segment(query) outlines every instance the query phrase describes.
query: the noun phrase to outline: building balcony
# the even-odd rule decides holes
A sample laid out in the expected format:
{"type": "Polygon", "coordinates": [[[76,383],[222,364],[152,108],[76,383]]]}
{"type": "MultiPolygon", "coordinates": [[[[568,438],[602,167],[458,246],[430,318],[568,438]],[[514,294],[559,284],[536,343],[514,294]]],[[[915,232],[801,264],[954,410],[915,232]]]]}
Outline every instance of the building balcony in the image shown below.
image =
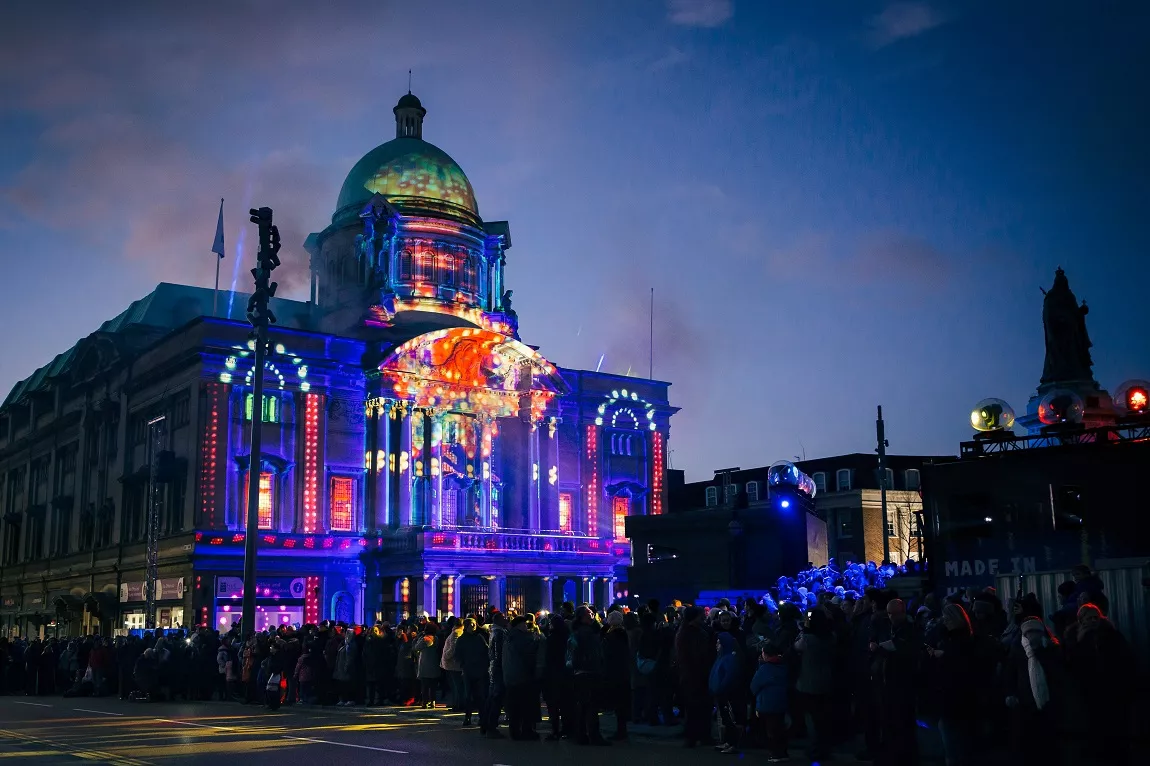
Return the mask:
{"type": "MultiPolygon", "coordinates": [[[[411,527],[373,535],[260,533],[259,546],[261,550],[295,551],[301,553],[354,556],[364,552],[388,555],[409,555],[424,552],[474,554],[523,553],[545,556],[583,556],[626,557],[630,555],[630,543],[626,540],[604,540],[578,533],[467,527],[411,527]]],[[[202,532],[195,532],[196,549],[206,552],[213,550],[230,549],[242,554],[245,538],[242,532],[202,532]]]]}

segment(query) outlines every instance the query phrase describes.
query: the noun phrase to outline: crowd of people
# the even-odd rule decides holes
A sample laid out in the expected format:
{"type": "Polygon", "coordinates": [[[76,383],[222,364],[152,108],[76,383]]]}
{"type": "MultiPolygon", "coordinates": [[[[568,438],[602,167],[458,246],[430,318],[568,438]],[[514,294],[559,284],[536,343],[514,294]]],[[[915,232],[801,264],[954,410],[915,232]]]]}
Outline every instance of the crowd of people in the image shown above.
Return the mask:
{"type": "Polygon", "coordinates": [[[486,612],[438,622],[427,617],[361,627],[336,624],[286,626],[242,638],[238,630],[154,631],[108,641],[99,637],[0,642],[0,691],[12,694],[117,695],[123,699],[231,700],[277,708],[282,704],[446,706],[462,714],[462,725],[488,738],[571,740],[596,747],[628,739],[630,723],[682,727],[686,747],[713,746],[725,756],[750,747],[764,750],[768,762],[786,762],[797,739],[805,741],[808,757],[817,761],[858,742],[857,759],[893,766],[918,763],[918,728],[938,728],[948,766],[976,763],[999,743],[1009,742],[1017,764],[1126,763],[1130,756],[1135,660],[1122,634],[1107,620],[1108,604],[1099,579],[1080,567],[1061,589],[1063,608],[1046,616],[1032,593],[1003,606],[992,588],[907,602],[885,587],[892,568],[853,565],[839,572],[832,564],[785,578],[768,594],[704,607],[679,604],[616,605],[604,612],[566,602],[553,614],[486,612]],[[615,724],[608,739],[599,726],[602,712],[612,712],[615,724]]]}

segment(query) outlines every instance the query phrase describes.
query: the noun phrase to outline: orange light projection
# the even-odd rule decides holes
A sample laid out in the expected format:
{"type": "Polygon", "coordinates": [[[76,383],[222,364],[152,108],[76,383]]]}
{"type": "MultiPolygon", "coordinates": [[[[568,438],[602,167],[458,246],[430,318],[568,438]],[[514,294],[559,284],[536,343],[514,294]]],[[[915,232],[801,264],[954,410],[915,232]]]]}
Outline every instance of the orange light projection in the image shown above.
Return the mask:
{"type": "Polygon", "coordinates": [[[614,528],[614,535],[616,540],[626,540],[625,520],[628,514],[630,502],[628,497],[617,496],[613,498],[612,505],[614,528]]]}
{"type": "Polygon", "coordinates": [[[346,477],[332,477],[330,493],[330,530],[336,532],[352,532],[353,520],[354,479],[346,477]]]}
{"type": "Polygon", "coordinates": [[[559,498],[559,516],[558,521],[560,531],[567,532],[571,532],[572,501],[573,499],[571,493],[560,493],[559,498]]]}
{"type": "MultiPolygon", "coordinates": [[[[270,472],[260,473],[259,480],[258,519],[258,529],[272,529],[273,525],[274,491],[273,476],[270,472]]],[[[245,474],[244,484],[245,490],[245,496],[244,508],[247,509],[248,497],[248,491],[250,484],[247,474],[245,474]]]]}

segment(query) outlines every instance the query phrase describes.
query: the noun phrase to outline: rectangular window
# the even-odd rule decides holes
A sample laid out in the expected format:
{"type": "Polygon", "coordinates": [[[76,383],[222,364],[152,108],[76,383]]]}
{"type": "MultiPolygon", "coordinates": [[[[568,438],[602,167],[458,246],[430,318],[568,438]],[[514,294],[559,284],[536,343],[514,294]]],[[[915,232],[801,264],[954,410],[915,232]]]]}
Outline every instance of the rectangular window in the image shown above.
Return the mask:
{"type": "Polygon", "coordinates": [[[558,521],[560,531],[567,532],[571,532],[572,505],[573,499],[571,493],[559,493],[559,516],[558,521]]]}
{"type": "Polygon", "coordinates": [[[917,469],[909,469],[905,471],[905,479],[906,489],[909,491],[916,491],[920,489],[921,483],[920,471],[917,469]]]}
{"type": "Polygon", "coordinates": [[[851,471],[848,469],[841,469],[836,472],[836,491],[847,491],[851,489],[851,471]]]}
{"type": "Polygon", "coordinates": [[[896,525],[894,521],[888,518],[886,525],[887,535],[889,537],[897,537],[896,525]]]}
{"type": "MultiPolygon", "coordinates": [[[[265,395],[263,398],[263,406],[261,415],[263,423],[276,423],[280,422],[280,400],[274,395],[265,395]]],[[[244,415],[244,419],[248,421],[253,420],[254,396],[251,392],[245,395],[244,415]]]]}
{"type": "Polygon", "coordinates": [[[612,504],[614,525],[614,535],[616,540],[626,540],[626,535],[625,522],[629,509],[629,498],[617,496],[613,500],[612,504]]]}
{"type": "Polygon", "coordinates": [[[838,538],[850,538],[852,535],[853,527],[850,509],[844,509],[837,512],[838,528],[838,538]]]}
{"type": "Polygon", "coordinates": [[[816,494],[822,494],[826,492],[826,474],[822,472],[815,472],[812,477],[816,488],[816,494]]]}
{"type": "Polygon", "coordinates": [[[713,486],[706,487],[706,507],[714,507],[718,505],[718,488],[713,486]]]}
{"type": "MultiPolygon", "coordinates": [[[[258,522],[258,529],[272,529],[274,525],[274,475],[269,472],[262,472],[259,477],[258,522]]],[[[243,514],[242,518],[246,518],[247,508],[247,491],[249,487],[249,475],[245,473],[244,478],[245,502],[243,508],[243,514]]]]}
{"type": "Polygon", "coordinates": [[[458,525],[458,521],[459,491],[451,489],[445,489],[443,492],[441,512],[441,527],[453,527],[458,525]]]}
{"type": "Polygon", "coordinates": [[[346,477],[332,477],[331,481],[330,510],[330,531],[348,532],[352,530],[353,518],[354,479],[346,477]]]}
{"type": "Polygon", "coordinates": [[[886,489],[890,490],[894,488],[894,483],[893,470],[889,468],[885,468],[885,484],[883,485],[886,489]]]}
{"type": "Polygon", "coordinates": [[[757,502],[759,498],[759,486],[757,481],[751,481],[746,484],[747,502],[757,502]]]}

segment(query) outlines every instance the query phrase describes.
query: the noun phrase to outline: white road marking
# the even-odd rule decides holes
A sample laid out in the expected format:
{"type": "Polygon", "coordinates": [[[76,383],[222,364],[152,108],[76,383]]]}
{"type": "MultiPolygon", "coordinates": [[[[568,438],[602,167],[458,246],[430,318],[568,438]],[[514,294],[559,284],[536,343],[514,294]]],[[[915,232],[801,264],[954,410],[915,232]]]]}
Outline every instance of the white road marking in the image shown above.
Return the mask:
{"type": "Polygon", "coordinates": [[[89,709],[76,708],[75,711],[93,713],[112,716],[122,716],[125,714],[121,713],[89,709]]]}
{"type": "Polygon", "coordinates": [[[52,705],[48,704],[41,703],[27,702],[13,701],[13,704],[42,707],[52,707],[52,705]]]}
{"type": "Polygon", "coordinates": [[[234,727],[227,727],[212,725],[202,724],[171,719],[154,719],[158,721],[201,728],[217,729],[227,731],[233,731],[234,727]]]}
{"type": "Polygon", "coordinates": [[[406,751],[402,751],[391,749],[331,741],[309,738],[287,736],[283,736],[282,739],[308,742],[313,743],[347,747],[396,754],[410,754],[406,751]]]}

